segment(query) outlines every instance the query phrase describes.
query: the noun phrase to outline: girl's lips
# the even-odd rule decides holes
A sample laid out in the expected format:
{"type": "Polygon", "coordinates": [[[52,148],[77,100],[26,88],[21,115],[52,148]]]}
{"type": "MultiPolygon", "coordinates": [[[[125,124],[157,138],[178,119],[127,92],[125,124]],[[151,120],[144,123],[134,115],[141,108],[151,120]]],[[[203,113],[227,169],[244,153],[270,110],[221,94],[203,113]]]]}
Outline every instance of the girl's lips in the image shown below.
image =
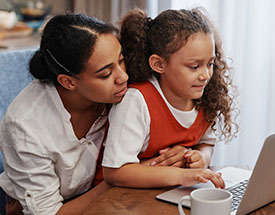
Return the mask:
{"type": "Polygon", "coordinates": [[[117,97],[121,97],[124,96],[128,88],[126,87],[124,88],[120,91],[117,93],[115,93],[116,98],[117,97]]]}
{"type": "Polygon", "coordinates": [[[195,85],[192,87],[199,89],[204,89],[205,87],[205,85],[195,85]]]}

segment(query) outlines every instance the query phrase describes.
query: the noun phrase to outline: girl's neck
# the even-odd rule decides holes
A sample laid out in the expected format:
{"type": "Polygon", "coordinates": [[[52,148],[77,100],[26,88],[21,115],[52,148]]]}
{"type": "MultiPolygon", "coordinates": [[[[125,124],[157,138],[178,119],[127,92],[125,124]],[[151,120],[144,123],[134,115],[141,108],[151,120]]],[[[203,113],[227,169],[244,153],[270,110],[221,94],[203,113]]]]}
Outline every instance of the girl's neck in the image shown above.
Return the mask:
{"type": "Polygon", "coordinates": [[[192,99],[187,99],[177,96],[176,95],[172,93],[172,91],[166,89],[166,87],[161,84],[161,81],[158,81],[161,89],[163,93],[163,94],[170,105],[174,107],[176,109],[183,111],[191,111],[194,107],[194,103],[192,99]]]}

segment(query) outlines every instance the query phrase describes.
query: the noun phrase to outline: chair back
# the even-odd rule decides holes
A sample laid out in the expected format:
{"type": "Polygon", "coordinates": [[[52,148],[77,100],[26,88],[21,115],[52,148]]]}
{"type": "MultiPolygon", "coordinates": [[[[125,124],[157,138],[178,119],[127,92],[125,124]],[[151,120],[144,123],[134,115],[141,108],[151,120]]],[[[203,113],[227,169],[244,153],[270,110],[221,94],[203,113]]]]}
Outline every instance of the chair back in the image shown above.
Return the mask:
{"type": "Polygon", "coordinates": [[[0,120],[2,119],[9,105],[14,98],[18,95],[20,91],[28,85],[33,79],[33,78],[29,72],[29,62],[31,58],[35,51],[35,49],[28,49],[26,50],[11,51],[5,52],[0,52],[0,88],[1,86],[0,95],[0,120]]]}

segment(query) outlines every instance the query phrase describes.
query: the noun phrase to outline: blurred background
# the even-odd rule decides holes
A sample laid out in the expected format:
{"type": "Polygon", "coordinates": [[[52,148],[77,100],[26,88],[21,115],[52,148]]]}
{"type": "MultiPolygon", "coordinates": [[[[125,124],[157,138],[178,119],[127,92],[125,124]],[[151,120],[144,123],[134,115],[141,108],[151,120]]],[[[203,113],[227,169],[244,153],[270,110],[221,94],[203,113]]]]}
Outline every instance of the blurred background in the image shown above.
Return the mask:
{"type": "Polygon", "coordinates": [[[216,165],[248,165],[252,167],[254,165],[265,138],[269,135],[275,132],[275,24],[275,1],[271,0],[175,0],[57,0],[36,0],[29,1],[21,0],[0,0],[0,10],[9,11],[16,11],[17,15],[24,22],[28,23],[35,20],[35,16],[39,16],[40,26],[42,22],[50,16],[68,11],[75,12],[83,12],[101,19],[115,24],[124,13],[135,6],[146,10],[153,19],[160,12],[169,8],[177,9],[184,8],[189,9],[196,6],[202,6],[206,8],[210,16],[219,30],[223,40],[224,49],[227,56],[232,59],[234,81],[238,88],[239,96],[237,102],[241,112],[238,118],[240,129],[238,137],[228,144],[221,142],[216,145],[214,157],[212,162],[216,165]],[[22,11],[18,10],[17,6],[37,9],[39,10],[25,10],[29,16],[27,20],[22,11]],[[20,5],[21,2],[24,6],[20,5]]]}

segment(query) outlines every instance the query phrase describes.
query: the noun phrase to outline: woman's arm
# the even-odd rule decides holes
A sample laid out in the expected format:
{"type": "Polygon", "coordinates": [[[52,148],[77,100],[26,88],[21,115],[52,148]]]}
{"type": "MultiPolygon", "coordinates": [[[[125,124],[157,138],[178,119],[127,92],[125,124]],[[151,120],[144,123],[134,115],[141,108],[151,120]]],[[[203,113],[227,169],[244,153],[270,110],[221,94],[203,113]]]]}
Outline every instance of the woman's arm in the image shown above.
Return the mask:
{"type": "Polygon", "coordinates": [[[186,160],[184,157],[184,155],[191,149],[180,145],[174,145],[176,146],[166,148],[159,151],[159,155],[149,159],[143,160],[141,160],[141,163],[145,165],[156,166],[167,166],[182,167],[182,168],[186,167],[186,160]]]}
{"type": "Polygon", "coordinates": [[[144,160],[140,162],[145,165],[158,166],[170,166],[186,168],[205,168],[209,167],[210,164],[213,151],[213,145],[205,144],[199,144],[195,146],[194,145],[193,149],[184,147],[179,145],[174,146],[171,148],[167,148],[163,150],[160,150],[160,155],[150,159],[144,160]]]}
{"type": "Polygon", "coordinates": [[[178,185],[191,186],[198,183],[205,183],[209,180],[218,188],[224,188],[224,182],[219,173],[216,173],[208,169],[185,169],[176,167],[168,166],[148,166],[136,163],[130,163],[132,164],[127,164],[119,168],[112,168],[104,167],[103,172],[105,180],[112,185],[121,186],[140,188],[163,187],[178,185]]]}
{"type": "Polygon", "coordinates": [[[108,190],[111,186],[104,181],[89,191],[82,195],[66,203],[61,207],[57,213],[59,215],[69,215],[82,214],[90,203],[100,195],[104,192],[108,190]]]}

